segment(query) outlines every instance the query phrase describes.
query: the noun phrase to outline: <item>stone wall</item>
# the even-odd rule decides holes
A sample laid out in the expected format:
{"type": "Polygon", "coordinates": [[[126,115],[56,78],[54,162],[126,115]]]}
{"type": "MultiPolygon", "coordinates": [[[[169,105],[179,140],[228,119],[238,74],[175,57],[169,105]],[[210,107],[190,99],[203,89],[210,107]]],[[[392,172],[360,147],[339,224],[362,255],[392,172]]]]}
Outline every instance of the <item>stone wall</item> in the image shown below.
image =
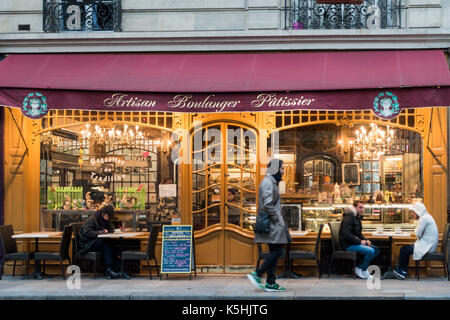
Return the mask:
{"type": "MultiPolygon", "coordinates": [[[[284,30],[284,0],[141,0],[122,0],[122,32],[172,32],[181,31],[192,32],[225,31],[248,31],[250,35],[255,30],[284,30]]],[[[0,5],[0,33],[38,33],[43,32],[42,23],[42,0],[1,0],[0,5]],[[29,30],[19,31],[19,25],[29,25],[29,30]]],[[[411,28],[449,28],[450,22],[450,6],[447,0],[402,0],[402,27],[406,29],[411,28]]]]}

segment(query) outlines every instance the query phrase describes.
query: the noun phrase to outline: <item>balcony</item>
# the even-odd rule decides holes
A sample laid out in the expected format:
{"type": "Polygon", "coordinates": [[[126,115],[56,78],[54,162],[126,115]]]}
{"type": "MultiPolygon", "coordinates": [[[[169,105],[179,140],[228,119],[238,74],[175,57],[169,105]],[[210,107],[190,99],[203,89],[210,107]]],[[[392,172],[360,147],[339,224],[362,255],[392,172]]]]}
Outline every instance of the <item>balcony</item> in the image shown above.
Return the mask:
{"type": "Polygon", "coordinates": [[[49,32],[88,31],[121,31],[121,14],[122,16],[121,0],[43,0],[43,31],[49,32]]]}
{"type": "Polygon", "coordinates": [[[400,13],[401,0],[286,0],[285,5],[285,29],[389,29],[401,27],[401,11],[400,13]]]}

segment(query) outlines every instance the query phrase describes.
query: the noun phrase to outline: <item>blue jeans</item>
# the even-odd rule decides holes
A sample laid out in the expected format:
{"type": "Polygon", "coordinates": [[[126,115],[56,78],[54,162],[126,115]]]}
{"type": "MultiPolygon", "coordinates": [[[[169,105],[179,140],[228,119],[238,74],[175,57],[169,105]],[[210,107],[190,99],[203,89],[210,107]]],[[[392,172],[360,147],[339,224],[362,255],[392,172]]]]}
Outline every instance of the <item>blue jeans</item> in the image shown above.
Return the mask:
{"type": "Polygon", "coordinates": [[[380,253],[379,249],[375,246],[373,245],[369,246],[365,245],[351,245],[347,247],[346,251],[356,252],[365,256],[364,257],[363,261],[358,265],[358,268],[363,269],[361,270],[366,271],[372,260],[380,253]]]}

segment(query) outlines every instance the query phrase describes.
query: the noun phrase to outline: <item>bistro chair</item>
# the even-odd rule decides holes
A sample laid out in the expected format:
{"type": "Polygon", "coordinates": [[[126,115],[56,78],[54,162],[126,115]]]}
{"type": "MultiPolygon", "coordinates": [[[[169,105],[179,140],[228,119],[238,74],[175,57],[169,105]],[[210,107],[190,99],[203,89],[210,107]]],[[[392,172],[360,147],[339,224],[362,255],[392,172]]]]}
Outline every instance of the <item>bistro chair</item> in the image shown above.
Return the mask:
{"type": "Polygon", "coordinates": [[[449,224],[446,224],[444,229],[442,241],[441,246],[441,252],[428,253],[423,256],[421,260],[416,260],[416,279],[419,280],[420,269],[419,271],[420,261],[440,261],[443,263],[444,271],[444,276],[448,278],[448,281],[450,281],[449,266],[449,258],[447,254],[447,250],[449,243],[449,224]]]}
{"type": "Polygon", "coordinates": [[[63,279],[65,280],[65,269],[63,265],[63,261],[68,260],[71,266],[71,261],[69,253],[69,249],[72,236],[72,226],[66,225],[64,228],[58,252],[35,252],[35,261],[39,261],[43,260],[43,272],[45,275],[45,260],[54,260],[59,261],[62,272],[63,279]]]}
{"type": "Polygon", "coordinates": [[[315,260],[316,262],[318,274],[318,276],[319,280],[321,276],[320,265],[319,255],[320,243],[321,234],[323,229],[323,224],[321,224],[319,228],[318,233],[316,238],[314,251],[294,250],[290,250],[289,253],[289,259],[291,266],[292,264],[292,260],[297,259],[311,260],[315,260]]]}
{"type": "Polygon", "coordinates": [[[96,276],[96,266],[97,262],[102,260],[103,256],[102,252],[89,251],[85,253],[81,254],[80,252],[79,241],[79,234],[82,227],[84,223],[73,223],[71,224],[72,226],[74,235],[75,253],[73,259],[75,263],[79,262],[83,262],[83,260],[88,260],[93,262],[93,267],[94,279],[96,276]]]}
{"type": "Polygon", "coordinates": [[[30,272],[30,260],[32,260],[34,256],[34,252],[17,252],[17,246],[16,239],[11,237],[15,234],[14,233],[12,225],[5,225],[0,227],[0,247],[2,255],[2,259],[0,273],[0,281],[3,275],[4,265],[6,261],[14,261],[13,272],[13,278],[15,275],[16,260],[27,262],[26,271],[27,277],[29,280],[30,272]]]}
{"type": "Polygon", "coordinates": [[[352,268],[353,275],[353,279],[355,279],[355,270],[357,258],[357,253],[355,252],[343,251],[340,245],[339,236],[340,222],[330,222],[329,225],[331,233],[333,252],[328,272],[328,278],[330,275],[332,266],[335,259],[346,260],[353,260],[353,270],[352,268]]]}
{"type": "Polygon", "coordinates": [[[156,268],[157,274],[159,277],[159,269],[155,253],[156,245],[159,234],[161,230],[161,224],[153,224],[151,228],[148,240],[147,249],[145,252],[137,251],[123,251],[121,254],[121,272],[124,276],[124,261],[127,260],[146,260],[148,265],[150,279],[152,279],[151,268],[150,260],[154,260],[156,268]]]}

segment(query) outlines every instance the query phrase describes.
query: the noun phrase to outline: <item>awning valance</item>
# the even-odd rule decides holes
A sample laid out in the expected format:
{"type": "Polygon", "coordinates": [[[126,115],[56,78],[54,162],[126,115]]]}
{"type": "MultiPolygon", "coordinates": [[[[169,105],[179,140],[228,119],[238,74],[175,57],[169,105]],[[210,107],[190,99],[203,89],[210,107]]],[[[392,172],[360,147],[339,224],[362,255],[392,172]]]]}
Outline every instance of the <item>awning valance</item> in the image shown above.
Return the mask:
{"type": "Polygon", "coordinates": [[[363,110],[375,108],[389,117],[388,109],[392,111],[408,108],[450,105],[450,73],[444,53],[440,50],[394,51],[269,53],[238,53],[128,54],[12,54],[0,62],[0,105],[25,108],[32,117],[40,112],[35,109],[72,109],[130,111],[211,112],[244,112],[304,109],[363,110]]]}

